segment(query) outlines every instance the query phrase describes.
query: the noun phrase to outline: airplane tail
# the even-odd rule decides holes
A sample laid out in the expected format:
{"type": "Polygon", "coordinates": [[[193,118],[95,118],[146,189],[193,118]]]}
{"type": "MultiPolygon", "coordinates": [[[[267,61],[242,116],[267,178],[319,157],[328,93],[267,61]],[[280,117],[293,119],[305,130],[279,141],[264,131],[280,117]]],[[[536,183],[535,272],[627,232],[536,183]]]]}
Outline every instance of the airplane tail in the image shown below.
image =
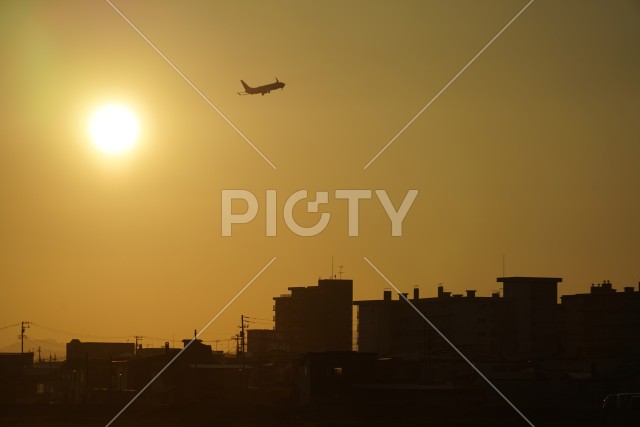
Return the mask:
{"type": "Polygon", "coordinates": [[[241,82],[245,90],[246,91],[248,92],[252,88],[242,80],[241,81],[241,82]]]}

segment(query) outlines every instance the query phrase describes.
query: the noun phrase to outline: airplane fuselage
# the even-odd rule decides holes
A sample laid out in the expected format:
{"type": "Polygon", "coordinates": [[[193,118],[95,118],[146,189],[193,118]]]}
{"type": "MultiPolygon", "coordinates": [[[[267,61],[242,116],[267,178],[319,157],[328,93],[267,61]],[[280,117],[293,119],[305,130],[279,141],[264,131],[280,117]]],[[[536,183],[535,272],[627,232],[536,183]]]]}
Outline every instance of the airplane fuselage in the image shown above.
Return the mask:
{"type": "Polygon", "coordinates": [[[272,90],[283,89],[286,83],[281,82],[276,79],[276,82],[261,86],[256,87],[252,87],[247,84],[241,80],[243,86],[246,94],[259,94],[263,95],[272,91],[272,90]]]}

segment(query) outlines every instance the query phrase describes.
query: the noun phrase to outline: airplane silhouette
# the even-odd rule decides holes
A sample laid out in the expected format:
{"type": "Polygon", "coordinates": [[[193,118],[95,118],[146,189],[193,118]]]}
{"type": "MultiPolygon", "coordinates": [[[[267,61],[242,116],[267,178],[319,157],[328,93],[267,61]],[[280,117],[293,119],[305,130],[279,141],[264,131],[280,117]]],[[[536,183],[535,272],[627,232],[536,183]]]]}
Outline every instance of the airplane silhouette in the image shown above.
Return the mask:
{"type": "Polygon", "coordinates": [[[278,81],[276,76],[276,82],[265,85],[256,87],[255,88],[250,86],[242,80],[240,80],[245,90],[244,92],[238,92],[239,95],[248,95],[259,94],[263,95],[266,93],[270,93],[270,90],[283,89],[286,83],[278,81]]]}

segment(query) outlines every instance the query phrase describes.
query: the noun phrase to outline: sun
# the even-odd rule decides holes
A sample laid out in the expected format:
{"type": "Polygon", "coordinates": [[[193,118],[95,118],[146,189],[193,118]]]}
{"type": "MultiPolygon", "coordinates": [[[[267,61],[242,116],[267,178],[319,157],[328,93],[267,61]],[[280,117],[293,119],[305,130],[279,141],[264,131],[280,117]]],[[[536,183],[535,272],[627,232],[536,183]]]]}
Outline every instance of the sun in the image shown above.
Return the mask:
{"type": "Polygon", "coordinates": [[[89,123],[89,132],[92,140],[97,147],[102,151],[108,154],[118,154],[123,153],[131,149],[137,141],[140,131],[139,121],[133,111],[124,105],[116,104],[107,104],[98,109],[92,116],[89,123]]]}

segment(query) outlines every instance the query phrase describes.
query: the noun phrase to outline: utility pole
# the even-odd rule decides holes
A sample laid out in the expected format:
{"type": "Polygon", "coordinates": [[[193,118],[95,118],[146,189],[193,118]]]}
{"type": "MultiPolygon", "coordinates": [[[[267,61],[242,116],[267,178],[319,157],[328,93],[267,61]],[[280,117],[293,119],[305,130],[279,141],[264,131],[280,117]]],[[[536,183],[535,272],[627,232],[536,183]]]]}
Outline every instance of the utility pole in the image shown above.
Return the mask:
{"type": "Polygon", "coordinates": [[[21,333],[19,337],[21,340],[21,354],[25,353],[24,352],[24,339],[26,338],[25,331],[26,328],[30,328],[30,322],[28,321],[22,321],[21,324],[21,333]]]}
{"type": "Polygon", "coordinates": [[[240,341],[241,355],[243,368],[244,370],[245,352],[245,328],[244,315],[241,315],[241,324],[240,341]]]}
{"type": "Polygon", "coordinates": [[[232,339],[236,341],[236,354],[238,358],[240,354],[240,339],[239,335],[235,335],[232,339]]]}
{"type": "Polygon", "coordinates": [[[42,362],[41,357],[41,346],[38,346],[38,362],[40,363],[42,362]]]}
{"type": "Polygon", "coordinates": [[[137,354],[138,352],[138,342],[141,341],[145,337],[136,335],[135,337],[134,335],[135,341],[135,345],[134,354],[137,354]]]}

